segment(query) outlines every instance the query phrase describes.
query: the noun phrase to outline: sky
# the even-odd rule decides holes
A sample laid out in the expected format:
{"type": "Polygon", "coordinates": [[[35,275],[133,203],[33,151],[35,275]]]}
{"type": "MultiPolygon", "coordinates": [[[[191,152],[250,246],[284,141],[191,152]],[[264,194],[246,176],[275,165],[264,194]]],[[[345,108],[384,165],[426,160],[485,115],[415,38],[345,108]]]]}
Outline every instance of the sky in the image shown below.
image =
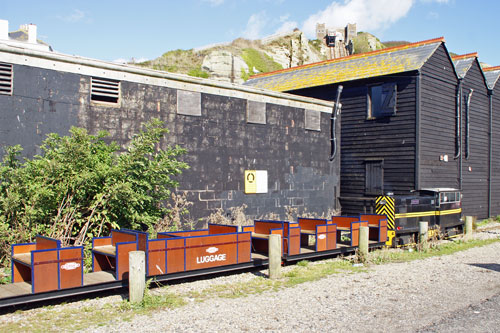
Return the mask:
{"type": "Polygon", "coordinates": [[[341,27],[349,23],[357,23],[358,30],[372,33],[382,41],[405,40],[415,42],[444,36],[449,51],[459,54],[478,52],[480,61],[492,65],[500,65],[500,44],[497,37],[500,30],[500,1],[488,0],[327,0],[205,0],[160,1],[146,0],[87,0],[83,1],[35,0],[12,1],[0,0],[0,19],[9,20],[9,31],[16,31],[21,24],[32,23],[38,26],[38,38],[53,46],[54,50],[62,53],[109,61],[153,59],[170,50],[195,48],[218,43],[229,42],[240,37],[255,39],[298,28],[305,32],[307,37],[314,38],[315,24],[320,22],[332,27],[341,27]]]}

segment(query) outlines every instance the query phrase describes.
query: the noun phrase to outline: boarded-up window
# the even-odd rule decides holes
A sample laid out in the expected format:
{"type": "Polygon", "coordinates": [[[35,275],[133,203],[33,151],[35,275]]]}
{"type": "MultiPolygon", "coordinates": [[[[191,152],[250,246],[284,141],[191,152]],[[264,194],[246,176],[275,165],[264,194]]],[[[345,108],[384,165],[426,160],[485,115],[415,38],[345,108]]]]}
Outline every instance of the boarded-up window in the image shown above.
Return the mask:
{"type": "Polygon", "coordinates": [[[3,95],[12,95],[13,77],[12,65],[11,64],[3,63],[0,62],[0,94],[3,95]]]}
{"type": "Polygon", "coordinates": [[[365,162],[365,194],[370,195],[383,195],[383,160],[369,160],[365,162]]]}
{"type": "Polygon", "coordinates": [[[386,83],[386,84],[370,86],[368,90],[368,94],[367,98],[368,102],[367,118],[372,119],[396,115],[397,88],[396,83],[386,83]]]}
{"type": "Polygon", "coordinates": [[[266,124],[266,103],[262,102],[252,101],[248,100],[247,103],[247,122],[250,123],[262,124],[266,124]]]}
{"type": "Polygon", "coordinates": [[[120,92],[120,81],[111,79],[101,78],[91,77],[91,101],[110,103],[116,104],[119,102],[120,92]]]}
{"type": "Polygon", "coordinates": [[[320,111],[310,110],[305,109],[305,129],[309,130],[320,131],[321,129],[321,115],[320,111]]]}
{"type": "Polygon", "coordinates": [[[201,116],[201,94],[202,93],[198,92],[179,90],[177,92],[177,114],[193,116],[201,116]]]}

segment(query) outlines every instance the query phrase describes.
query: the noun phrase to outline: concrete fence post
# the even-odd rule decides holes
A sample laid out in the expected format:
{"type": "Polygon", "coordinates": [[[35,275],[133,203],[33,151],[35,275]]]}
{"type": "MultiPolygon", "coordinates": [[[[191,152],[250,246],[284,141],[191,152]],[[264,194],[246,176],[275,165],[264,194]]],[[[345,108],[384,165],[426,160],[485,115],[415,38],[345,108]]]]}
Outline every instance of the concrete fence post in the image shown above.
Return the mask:
{"type": "Polygon", "coordinates": [[[145,251],[130,251],[129,254],[129,299],[130,303],[138,303],[142,302],[144,296],[146,271],[145,270],[145,251]]]}
{"type": "Polygon", "coordinates": [[[465,225],[465,239],[468,240],[472,237],[473,221],[474,220],[472,216],[466,216],[465,225]]]}
{"type": "Polygon", "coordinates": [[[269,278],[274,279],[280,278],[281,274],[281,264],[282,248],[281,235],[275,234],[270,234],[268,246],[269,248],[269,278]]]}
{"type": "Polygon", "coordinates": [[[366,258],[368,254],[369,234],[369,227],[367,226],[361,226],[359,232],[359,253],[361,257],[362,258],[366,258]]]}
{"type": "Polygon", "coordinates": [[[421,245],[421,249],[423,250],[427,250],[429,248],[428,237],[428,222],[426,221],[420,221],[419,224],[419,244],[421,245]]]}

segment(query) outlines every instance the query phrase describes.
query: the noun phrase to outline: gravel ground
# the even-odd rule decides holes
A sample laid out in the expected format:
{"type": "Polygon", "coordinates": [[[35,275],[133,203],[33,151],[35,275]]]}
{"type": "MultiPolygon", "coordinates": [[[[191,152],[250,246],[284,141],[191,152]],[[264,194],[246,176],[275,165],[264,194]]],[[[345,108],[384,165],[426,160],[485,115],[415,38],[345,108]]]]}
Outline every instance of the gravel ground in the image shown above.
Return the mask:
{"type": "MultiPolygon", "coordinates": [[[[479,331],[483,332],[498,331],[500,300],[500,242],[485,247],[475,248],[450,255],[403,263],[394,263],[382,265],[372,265],[364,272],[353,274],[336,274],[317,281],[304,283],[292,288],[286,288],[278,292],[269,292],[232,299],[222,298],[212,298],[202,302],[190,302],[181,308],[160,311],[148,316],[137,316],[129,321],[113,322],[109,326],[87,329],[92,332],[121,332],[126,331],[155,332],[219,332],[248,331],[255,332],[272,331],[317,332],[321,331],[404,332],[479,331]],[[476,319],[482,322],[467,326],[461,323],[476,319]],[[483,324],[489,320],[491,324],[483,324]]],[[[250,280],[255,277],[255,272],[227,276],[175,285],[168,288],[169,292],[182,292],[205,289],[209,286],[250,280]]],[[[478,238],[500,238],[500,229],[492,229],[474,234],[478,238]]],[[[106,302],[121,302],[119,295],[85,302],[86,306],[106,302]]],[[[19,320],[24,314],[15,313],[0,317],[0,322],[19,320]]],[[[77,303],[65,306],[82,306],[77,303]]]]}

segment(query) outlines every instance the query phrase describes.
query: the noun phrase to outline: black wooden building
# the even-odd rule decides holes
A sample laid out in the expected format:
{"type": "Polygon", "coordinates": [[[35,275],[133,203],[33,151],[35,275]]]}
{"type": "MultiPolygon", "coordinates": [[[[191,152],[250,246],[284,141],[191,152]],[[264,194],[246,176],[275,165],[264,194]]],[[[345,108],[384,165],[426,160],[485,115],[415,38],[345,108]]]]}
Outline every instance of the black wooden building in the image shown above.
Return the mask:
{"type": "MultiPolygon", "coordinates": [[[[246,83],[254,86],[332,101],[339,83],[345,87],[342,95],[341,148],[341,193],[342,213],[347,214],[372,209],[375,196],[386,193],[406,194],[414,190],[429,188],[460,188],[460,100],[456,70],[442,38],[430,40],[371,52],[256,76],[246,83]]],[[[470,200],[468,195],[464,193],[464,202],[470,200]]]]}
{"type": "Polygon", "coordinates": [[[453,57],[454,62],[459,80],[459,87],[461,98],[461,154],[458,158],[461,169],[459,189],[460,187],[464,195],[463,208],[464,213],[482,218],[489,217],[489,149],[490,145],[489,134],[489,125],[490,121],[489,110],[489,91],[483,71],[477,57],[477,52],[453,57]]]}
{"type": "Polygon", "coordinates": [[[496,216],[500,215],[500,133],[500,83],[498,82],[500,77],[500,66],[483,69],[489,89],[489,111],[488,113],[490,118],[488,131],[490,138],[489,155],[490,157],[488,162],[489,176],[490,181],[488,189],[490,206],[489,216],[496,216]]]}
{"type": "Polygon", "coordinates": [[[337,208],[340,177],[340,158],[330,162],[330,116],[333,104],[327,101],[219,82],[49,52],[37,51],[0,44],[0,146],[20,144],[25,148],[26,155],[31,156],[40,152],[39,146],[47,133],[55,132],[66,136],[71,126],[84,127],[94,134],[101,130],[107,130],[114,141],[125,147],[142,123],[154,117],[165,121],[171,135],[161,145],[178,144],[187,150],[184,160],[192,167],[178,178],[180,185],[177,190],[186,194],[194,204],[190,209],[191,216],[195,221],[208,215],[218,208],[226,210],[247,205],[246,213],[256,218],[271,213],[284,217],[286,206],[324,215],[337,208]],[[258,193],[245,193],[245,174],[246,170],[258,170],[263,177],[258,193]]]}

